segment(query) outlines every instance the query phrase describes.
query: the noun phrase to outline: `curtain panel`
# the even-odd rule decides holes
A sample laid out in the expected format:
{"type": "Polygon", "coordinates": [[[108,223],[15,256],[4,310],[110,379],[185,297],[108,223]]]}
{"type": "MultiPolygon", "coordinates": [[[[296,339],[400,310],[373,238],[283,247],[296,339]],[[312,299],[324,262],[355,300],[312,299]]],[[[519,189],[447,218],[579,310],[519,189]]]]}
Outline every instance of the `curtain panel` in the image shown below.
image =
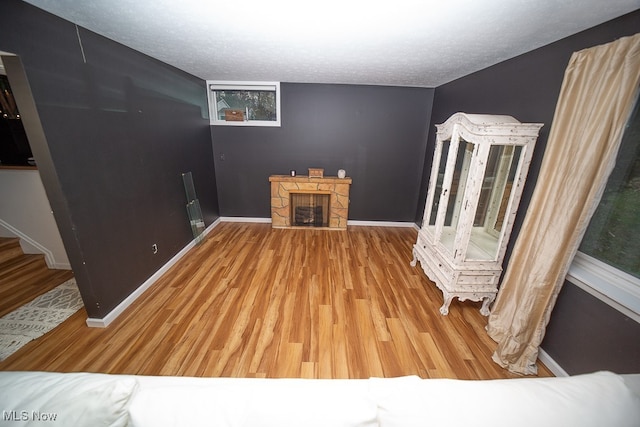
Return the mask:
{"type": "Polygon", "coordinates": [[[637,95],[640,78],[640,33],[610,43],[576,52],[572,55],[565,73],[547,145],[537,183],[502,283],[488,321],[487,332],[498,344],[492,359],[500,365],[518,374],[536,374],[538,350],[558,294],[564,282],[568,269],[602,194],[613,167],[625,126],[637,95]]]}

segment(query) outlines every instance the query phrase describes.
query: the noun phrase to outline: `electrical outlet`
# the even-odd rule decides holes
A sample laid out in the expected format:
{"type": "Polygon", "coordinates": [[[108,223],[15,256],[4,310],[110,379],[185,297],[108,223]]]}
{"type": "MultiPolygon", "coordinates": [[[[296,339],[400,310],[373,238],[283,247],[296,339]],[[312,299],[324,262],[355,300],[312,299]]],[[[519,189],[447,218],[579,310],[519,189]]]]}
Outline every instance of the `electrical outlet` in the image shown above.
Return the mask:
{"type": "Polygon", "coordinates": [[[153,243],[155,244],[152,244],[152,250],[153,254],[157,254],[158,250],[158,248],[157,244],[153,243]]]}

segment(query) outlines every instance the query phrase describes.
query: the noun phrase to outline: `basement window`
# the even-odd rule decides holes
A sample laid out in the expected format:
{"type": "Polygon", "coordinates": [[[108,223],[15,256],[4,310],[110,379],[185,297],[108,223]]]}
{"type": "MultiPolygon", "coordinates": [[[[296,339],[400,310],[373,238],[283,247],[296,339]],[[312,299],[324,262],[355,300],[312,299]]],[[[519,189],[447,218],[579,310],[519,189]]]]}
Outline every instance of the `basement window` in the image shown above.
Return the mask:
{"type": "Polygon", "coordinates": [[[244,82],[222,81],[207,81],[209,106],[210,124],[226,126],[263,126],[280,127],[280,82],[244,82]]]}

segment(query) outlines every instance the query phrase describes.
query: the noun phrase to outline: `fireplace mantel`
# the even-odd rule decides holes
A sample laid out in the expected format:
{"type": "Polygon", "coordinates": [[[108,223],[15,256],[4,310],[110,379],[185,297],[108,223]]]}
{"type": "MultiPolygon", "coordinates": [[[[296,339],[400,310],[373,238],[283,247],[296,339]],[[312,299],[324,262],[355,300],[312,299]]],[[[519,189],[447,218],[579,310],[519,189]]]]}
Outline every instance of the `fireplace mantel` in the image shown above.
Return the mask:
{"type": "Polygon", "coordinates": [[[271,186],[271,208],[272,228],[292,228],[290,206],[290,193],[315,194],[330,194],[329,213],[329,229],[347,229],[349,194],[351,178],[295,176],[283,175],[271,175],[269,179],[271,186]]]}

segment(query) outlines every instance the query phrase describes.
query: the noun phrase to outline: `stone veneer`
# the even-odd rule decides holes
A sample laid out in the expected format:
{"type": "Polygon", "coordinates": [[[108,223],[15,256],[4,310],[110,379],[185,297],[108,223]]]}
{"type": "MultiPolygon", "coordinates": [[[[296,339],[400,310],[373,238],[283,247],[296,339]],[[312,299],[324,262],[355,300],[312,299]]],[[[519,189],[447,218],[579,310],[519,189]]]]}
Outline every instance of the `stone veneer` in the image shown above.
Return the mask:
{"type": "Polygon", "coordinates": [[[351,178],[294,176],[284,175],[273,175],[268,178],[271,185],[271,208],[272,228],[286,228],[291,227],[289,202],[289,192],[300,193],[330,194],[329,209],[329,228],[346,229],[348,216],[349,194],[351,178]]]}

